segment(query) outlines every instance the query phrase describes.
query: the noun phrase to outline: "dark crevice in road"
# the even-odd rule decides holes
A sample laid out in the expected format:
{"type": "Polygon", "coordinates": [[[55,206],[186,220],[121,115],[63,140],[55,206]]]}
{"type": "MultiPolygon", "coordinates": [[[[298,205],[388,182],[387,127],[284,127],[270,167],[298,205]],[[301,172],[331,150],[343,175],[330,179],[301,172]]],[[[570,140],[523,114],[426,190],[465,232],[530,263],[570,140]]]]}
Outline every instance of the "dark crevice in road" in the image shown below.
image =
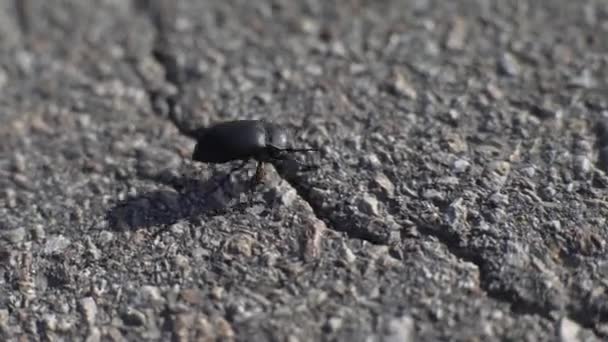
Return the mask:
{"type": "MultiPolygon", "coordinates": [[[[180,118],[182,111],[180,104],[184,86],[183,75],[175,55],[172,51],[171,42],[171,32],[175,22],[176,14],[176,3],[169,1],[157,1],[142,2],[144,1],[136,1],[136,5],[145,13],[153,25],[155,32],[155,37],[151,55],[164,71],[165,82],[177,90],[173,93],[169,93],[160,89],[152,89],[147,86],[144,80],[144,86],[151,104],[155,112],[161,116],[166,116],[181,133],[189,137],[194,138],[195,134],[195,130],[191,128],[180,118]]],[[[140,79],[144,79],[140,74],[140,79]]]]}
{"type": "Polygon", "coordinates": [[[354,239],[363,240],[375,245],[387,245],[389,241],[388,236],[373,233],[363,227],[357,226],[357,224],[353,222],[341,222],[332,215],[329,211],[332,209],[324,209],[311,198],[309,189],[305,186],[295,177],[291,177],[284,172],[280,167],[275,167],[280,176],[293,188],[301,199],[309,204],[316,218],[324,222],[329,229],[346,234],[349,238],[354,239]]]}
{"type": "Polygon", "coordinates": [[[13,3],[16,11],[17,17],[17,24],[20,30],[23,35],[28,35],[31,29],[30,20],[31,13],[30,0],[14,0],[13,3]]]}
{"type": "Polygon", "coordinates": [[[597,157],[596,164],[604,171],[608,171],[608,120],[599,120],[596,125],[595,132],[596,137],[595,150],[597,157]]]}
{"type": "MultiPolygon", "coordinates": [[[[512,312],[519,315],[536,315],[544,318],[550,321],[556,320],[551,314],[552,309],[544,306],[540,303],[528,300],[522,297],[516,290],[495,285],[500,284],[499,280],[491,276],[490,263],[482,257],[482,252],[477,250],[464,247],[461,238],[458,234],[451,232],[449,226],[442,224],[435,224],[427,223],[417,218],[411,217],[410,220],[414,222],[417,228],[423,235],[435,237],[445,246],[452,255],[465,261],[470,262],[477,266],[479,273],[479,286],[486,294],[490,298],[502,303],[508,304],[512,312]]],[[[587,315],[576,310],[569,310],[568,314],[568,318],[583,327],[593,331],[595,335],[603,336],[604,334],[597,330],[592,319],[587,315]]]]}

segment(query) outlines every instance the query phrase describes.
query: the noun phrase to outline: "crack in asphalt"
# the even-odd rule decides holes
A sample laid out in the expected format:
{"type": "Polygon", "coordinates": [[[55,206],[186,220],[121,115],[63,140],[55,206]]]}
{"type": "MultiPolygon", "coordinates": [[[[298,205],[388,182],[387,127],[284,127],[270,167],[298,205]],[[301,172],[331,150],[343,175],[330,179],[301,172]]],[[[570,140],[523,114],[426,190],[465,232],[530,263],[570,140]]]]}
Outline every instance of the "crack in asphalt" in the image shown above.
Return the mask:
{"type": "Polygon", "coordinates": [[[458,234],[449,232],[449,226],[442,224],[436,224],[440,227],[433,227],[433,224],[425,222],[418,218],[410,217],[419,231],[424,235],[437,238],[448,250],[448,252],[457,258],[475,264],[479,270],[480,280],[480,287],[488,296],[497,300],[497,301],[507,303],[511,305],[515,312],[519,312],[525,314],[535,314],[543,316],[547,316],[538,305],[531,305],[520,298],[514,293],[509,293],[509,291],[502,291],[491,288],[487,270],[487,263],[480,254],[473,250],[464,249],[461,245],[462,239],[458,234]]]}
{"type": "Polygon", "coordinates": [[[31,13],[30,0],[13,0],[14,7],[17,14],[17,18],[16,18],[19,29],[23,35],[28,35],[31,30],[30,19],[31,13]]]}
{"type": "Polygon", "coordinates": [[[388,245],[388,237],[383,235],[375,234],[369,231],[356,226],[352,222],[347,225],[337,221],[331,214],[328,209],[321,208],[321,204],[315,202],[310,195],[310,191],[295,178],[291,177],[280,171],[280,168],[275,167],[280,176],[295,190],[298,196],[310,206],[316,218],[324,222],[328,229],[338,232],[345,233],[350,238],[366,241],[375,245],[388,245]],[[355,227],[355,229],[340,229],[341,226],[355,227]]]}
{"type": "MultiPolygon", "coordinates": [[[[151,2],[139,3],[140,8],[151,22],[155,32],[155,37],[153,47],[151,54],[154,59],[163,70],[165,78],[165,82],[176,88],[175,94],[169,94],[160,90],[146,88],[144,80],[144,88],[153,107],[158,103],[158,107],[166,107],[168,118],[181,133],[189,137],[194,138],[194,130],[189,128],[179,117],[181,113],[181,108],[180,103],[183,92],[183,76],[175,55],[170,53],[171,49],[170,29],[171,23],[175,21],[175,3],[162,1],[149,1],[151,2]]],[[[155,112],[162,112],[162,109],[155,108],[155,112]]]]}
{"type": "MultiPolygon", "coordinates": [[[[448,225],[438,223],[439,227],[434,228],[433,224],[425,222],[419,218],[411,217],[411,219],[422,234],[435,237],[445,246],[452,255],[465,261],[470,262],[477,266],[479,273],[479,287],[485,292],[487,296],[499,302],[508,304],[512,313],[520,315],[537,315],[551,321],[555,321],[555,317],[551,316],[551,310],[536,302],[529,301],[524,298],[513,289],[492,286],[493,280],[488,269],[489,264],[481,255],[479,251],[468,249],[462,246],[462,239],[458,234],[450,232],[448,225]]],[[[566,309],[567,317],[583,327],[590,330],[597,336],[606,336],[595,327],[593,321],[584,313],[578,312],[578,310],[570,310],[566,309]]]]}

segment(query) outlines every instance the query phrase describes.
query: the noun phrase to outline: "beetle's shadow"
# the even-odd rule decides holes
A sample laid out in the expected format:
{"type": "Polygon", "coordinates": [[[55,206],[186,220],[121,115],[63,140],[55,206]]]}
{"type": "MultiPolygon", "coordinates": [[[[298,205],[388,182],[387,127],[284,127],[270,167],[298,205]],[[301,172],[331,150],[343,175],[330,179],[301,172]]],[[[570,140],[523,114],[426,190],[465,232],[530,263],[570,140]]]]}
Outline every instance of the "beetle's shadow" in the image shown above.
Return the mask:
{"type": "Polygon", "coordinates": [[[226,177],[229,173],[220,173],[207,180],[203,180],[186,176],[177,176],[166,172],[145,178],[164,184],[175,190],[160,190],[148,192],[140,195],[130,197],[118,203],[107,211],[106,217],[111,229],[122,231],[170,225],[185,219],[191,221],[199,220],[203,216],[208,217],[212,216],[223,215],[229,212],[241,211],[246,209],[246,203],[240,203],[229,205],[244,191],[237,186],[222,187],[220,183],[222,179],[226,177]]]}

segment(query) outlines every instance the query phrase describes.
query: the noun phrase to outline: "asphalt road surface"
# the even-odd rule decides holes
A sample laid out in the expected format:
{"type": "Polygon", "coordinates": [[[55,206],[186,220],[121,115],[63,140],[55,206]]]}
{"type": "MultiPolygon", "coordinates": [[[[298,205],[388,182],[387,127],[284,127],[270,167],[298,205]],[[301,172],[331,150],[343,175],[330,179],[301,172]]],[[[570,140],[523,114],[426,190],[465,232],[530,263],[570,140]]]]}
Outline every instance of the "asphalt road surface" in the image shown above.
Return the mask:
{"type": "Polygon", "coordinates": [[[0,0],[0,336],[1,340],[174,341],[592,341],[608,339],[608,175],[608,1],[368,0],[245,1],[0,0]],[[255,170],[254,161],[214,192],[215,185],[236,164],[209,165],[190,161],[194,142],[186,133],[191,129],[233,119],[265,119],[288,127],[293,145],[320,149],[270,167],[265,182],[250,193],[249,180],[255,170]]]}

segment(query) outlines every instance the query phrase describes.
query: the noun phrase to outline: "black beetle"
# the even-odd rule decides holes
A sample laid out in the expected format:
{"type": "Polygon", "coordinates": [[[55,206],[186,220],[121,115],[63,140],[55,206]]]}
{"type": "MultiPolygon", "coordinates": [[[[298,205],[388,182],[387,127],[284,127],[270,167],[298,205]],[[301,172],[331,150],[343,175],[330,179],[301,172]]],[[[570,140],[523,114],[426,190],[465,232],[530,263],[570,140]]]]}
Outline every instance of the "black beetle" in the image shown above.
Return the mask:
{"type": "MultiPolygon", "coordinates": [[[[231,174],[244,167],[252,158],[258,162],[255,176],[252,179],[251,190],[264,179],[265,172],[263,163],[286,159],[289,153],[298,152],[318,151],[318,149],[310,148],[292,148],[288,147],[287,131],[284,127],[261,120],[238,120],[220,123],[191,131],[186,134],[197,140],[192,156],[193,161],[216,164],[240,160],[244,162],[231,169],[226,176],[217,183],[207,194],[214,192],[230,179],[231,174]]],[[[167,229],[161,229],[152,235],[156,237],[167,229]]]]}
{"type": "Polygon", "coordinates": [[[264,179],[264,163],[286,159],[289,153],[300,152],[319,151],[313,148],[294,148],[288,147],[287,131],[284,127],[261,120],[237,120],[224,122],[196,130],[193,135],[197,141],[192,156],[193,161],[208,163],[225,163],[237,160],[243,160],[242,164],[237,166],[230,171],[227,177],[232,173],[242,168],[252,159],[258,162],[255,175],[252,180],[255,186],[264,179]]]}

